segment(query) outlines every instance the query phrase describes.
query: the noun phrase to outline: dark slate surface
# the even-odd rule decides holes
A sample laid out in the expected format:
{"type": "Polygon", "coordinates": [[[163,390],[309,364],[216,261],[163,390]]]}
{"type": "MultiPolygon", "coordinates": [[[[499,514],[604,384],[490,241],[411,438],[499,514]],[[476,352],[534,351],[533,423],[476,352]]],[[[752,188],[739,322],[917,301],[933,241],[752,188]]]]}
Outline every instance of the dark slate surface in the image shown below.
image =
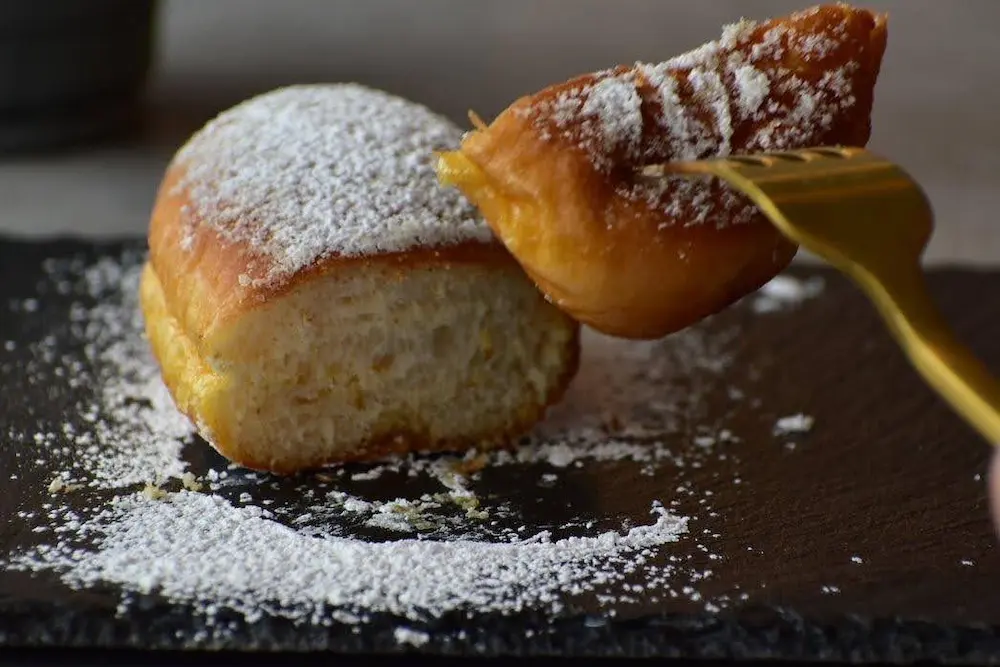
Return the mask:
{"type": "MultiPolygon", "coordinates": [[[[754,660],[778,658],[872,663],[926,661],[970,663],[1000,662],[1000,568],[980,473],[984,473],[989,449],[920,383],[857,290],[835,275],[820,271],[828,283],[822,296],[785,313],[756,318],[740,307],[717,319],[718,326],[743,322],[740,358],[763,370],[755,385],[766,401],[762,409],[737,412],[731,422],[745,437],[740,473],[746,483],[736,487],[703,468],[699,485],[714,490],[718,517],[706,525],[722,534],[715,577],[703,583],[706,595],[736,588],[752,592],[749,602],[712,615],[684,602],[634,605],[597,624],[598,608],[574,607],[555,619],[534,612],[516,617],[448,617],[414,627],[432,634],[422,653],[449,656],[648,656],[754,660]],[[775,444],[769,426],[792,407],[814,416],[818,424],[793,454],[775,444]],[[839,595],[822,594],[826,584],[837,584],[839,595]],[[851,554],[863,554],[864,564],[851,563],[851,554]]],[[[7,647],[192,649],[203,648],[237,651],[329,651],[356,655],[417,650],[394,643],[392,617],[377,618],[354,633],[347,627],[311,628],[266,618],[222,638],[194,641],[198,616],[153,596],[137,600],[126,618],[114,616],[120,592],[113,590],[70,591],[53,576],[0,572],[0,644],[7,647]]],[[[988,295],[1000,292],[1000,273],[940,269],[931,275],[932,288],[950,321],[992,368],[1000,369],[1000,311],[988,295]]],[[[120,246],[59,242],[36,244],[0,241],[0,303],[36,295],[43,260],[50,257],[118,255],[120,246]]],[[[20,472],[0,496],[0,545],[5,553],[24,546],[26,535],[15,512],[45,501],[44,487],[54,471],[13,459],[13,443],[0,447],[0,470],[20,472]]],[[[629,474],[613,464],[589,463],[567,494],[589,493],[624,511],[642,511],[663,480],[629,474]]],[[[26,386],[15,362],[0,377],[0,434],[12,425],[30,431],[35,418],[26,405],[41,415],[62,409],[45,387],[26,386]]],[[[0,316],[0,340],[30,341],[60,323],[66,298],[46,293],[39,312],[0,316]]],[[[540,525],[559,521],[558,509],[526,508],[530,500],[500,468],[488,482],[495,490],[506,486],[540,525]]],[[[195,469],[219,462],[203,445],[194,442],[187,450],[195,469]]],[[[51,654],[26,654],[25,661],[57,659],[51,654]]]]}

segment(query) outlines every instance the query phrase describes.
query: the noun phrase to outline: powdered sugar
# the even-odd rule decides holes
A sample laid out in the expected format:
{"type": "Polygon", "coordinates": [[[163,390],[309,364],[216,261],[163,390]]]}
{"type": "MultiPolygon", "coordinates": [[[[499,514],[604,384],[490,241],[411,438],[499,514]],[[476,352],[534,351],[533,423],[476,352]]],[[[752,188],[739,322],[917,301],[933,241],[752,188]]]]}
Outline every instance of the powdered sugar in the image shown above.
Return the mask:
{"type": "MultiPolygon", "coordinates": [[[[209,226],[231,241],[246,243],[266,258],[270,270],[256,280],[271,280],[290,275],[326,257],[384,253],[470,241],[491,242],[492,235],[469,203],[458,192],[438,185],[433,166],[433,151],[457,147],[462,132],[449,121],[418,104],[354,84],[289,87],[255,97],[221,114],[193,137],[177,154],[176,162],[186,167],[186,174],[176,187],[187,191],[197,224],[209,226]]],[[[184,243],[190,248],[190,226],[184,243]]]]}
{"type": "Polygon", "coordinates": [[[774,434],[779,435],[800,434],[809,432],[812,428],[814,424],[814,418],[808,415],[799,413],[779,418],[776,422],[774,428],[774,434]]]}
{"type": "Polygon", "coordinates": [[[760,109],[763,103],[770,93],[770,80],[767,75],[751,65],[741,64],[734,67],[732,71],[737,94],[736,102],[739,120],[753,119],[760,109]]]}
{"type": "Polygon", "coordinates": [[[752,307],[755,312],[761,314],[783,310],[797,305],[820,294],[824,287],[824,280],[817,276],[806,279],[801,279],[791,275],[778,275],[749,297],[752,301],[752,307]]]}
{"type": "MultiPolygon", "coordinates": [[[[711,111],[717,136],[716,155],[728,155],[732,150],[733,121],[730,111],[729,91],[720,74],[716,71],[695,67],[688,72],[687,82],[694,92],[695,98],[711,111]]],[[[664,110],[664,114],[671,113],[671,110],[664,110]]]]}
{"type": "Polygon", "coordinates": [[[423,646],[431,639],[427,633],[410,629],[405,627],[397,627],[394,631],[394,637],[397,643],[403,645],[411,645],[417,647],[423,646]]]}
{"type": "Polygon", "coordinates": [[[641,99],[633,83],[617,78],[608,78],[598,82],[591,87],[581,108],[580,113],[583,118],[594,118],[603,140],[603,150],[607,155],[621,149],[625,155],[636,157],[642,136],[641,99]]]}
{"type": "MultiPolygon", "coordinates": [[[[735,153],[805,147],[824,143],[836,120],[855,108],[858,63],[845,58],[844,35],[853,10],[844,10],[818,28],[807,10],[773,26],[746,20],[725,27],[720,39],[659,64],[639,63],[582,77],[577,84],[553,97],[543,94],[516,106],[515,112],[530,119],[541,136],[573,146],[586,155],[597,170],[606,173],[625,164],[637,166],[675,160],[692,160],[735,153]],[[808,63],[823,75],[807,82],[799,76],[802,63],[808,63]]],[[[697,225],[712,220],[718,225],[741,224],[753,218],[753,204],[720,184],[669,178],[652,186],[647,179],[634,182],[624,180],[620,193],[659,208],[668,220],[697,225]]]]}
{"type": "MultiPolygon", "coordinates": [[[[125,496],[80,529],[96,538],[97,550],[65,571],[64,579],[73,586],[88,587],[104,582],[116,583],[139,593],[158,592],[172,600],[212,600],[218,607],[239,611],[251,621],[265,613],[323,623],[325,608],[341,608],[356,613],[387,612],[416,621],[474,604],[477,611],[513,611],[534,607],[561,608],[563,595],[580,594],[602,583],[623,578],[628,555],[676,541],[685,530],[687,521],[654,507],[655,522],[625,532],[552,541],[543,537],[514,544],[456,541],[426,541],[406,540],[372,543],[352,539],[304,537],[292,529],[270,520],[267,511],[254,507],[235,508],[222,498],[182,491],[158,502],[135,496],[125,496]]],[[[67,567],[75,550],[42,549],[33,556],[31,566],[67,567]]]]}
{"type": "Polygon", "coordinates": [[[29,374],[38,383],[60,377],[77,382],[77,396],[96,398],[67,404],[64,423],[40,423],[36,433],[5,433],[44,468],[65,469],[66,474],[46,475],[40,485],[57,487],[41,511],[18,517],[47,539],[10,555],[6,566],[29,571],[54,571],[70,587],[86,589],[111,584],[122,593],[122,614],[136,595],[152,594],[192,609],[207,620],[210,633],[225,633],[228,626],[217,616],[234,613],[251,623],[265,614],[313,624],[358,623],[381,611],[406,619],[396,641],[415,646],[423,641],[416,623],[451,611],[513,613],[530,608],[557,614],[586,597],[610,616],[620,605],[678,597],[713,611],[730,603],[730,592],[707,594],[700,584],[712,578],[711,567],[691,564],[692,552],[711,562],[725,557],[720,535],[709,528],[715,512],[710,494],[687,472],[735,462],[739,439],[709,407],[709,396],[727,395],[734,405],[744,399],[727,377],[735,361],[738,331],[698,327],[657,342],[627,342],[585,332],[581,372],[565,399],[523,445],[509,452],[431,457],[413,455],[379,465],[332,469],[309,479],[282,480],[229,467],[201,443],[184,449],[191,428],[170,404],[142,336],[135,295],[142,255],[132,251],[91,264],[62,260],[49,264],[49,279],[56,291],[81,295],[70,309],[71,328],[40,333],[29,374]],[[664,479],[656,497],[636,497],[628,514],[593,508],[551,509],[551,524],[530,519],[515,484],[499,493],[483,480],[497,470],[514,469],[530,495],[550,494],[554,506],[577,469],[586,474],[595,461],[664,479]],[[78,358],[63,352],[76,346],[85,351],[78,358]]]}
{"type": "Polygon", "coordinates": [[[176,410],[143,338],[139,334],[143,326],[137,296],[140,272],[139,253],[127,253],[122,261],[104,258],[86,267],[71,261],[50,262],[47,267],[52,280],[65,291],[72,289],[98,301],[96,306],[72,305],[68,314],[69,334],[83,343],[78,354],[59,354],[55,335],[47,335],[29,347],[34,360],[28,369],[33,382],[61,382],[71,389],[94,385],[99,391],[74,405],[62,423],[51,424],[32,433],[32,442],[65,461],[66,483],[85,484],[92,488],[123,488],[162,477],[179,477],[185,469],[179,457],[184,440],[194,433],[190,423],[176,410]]]}

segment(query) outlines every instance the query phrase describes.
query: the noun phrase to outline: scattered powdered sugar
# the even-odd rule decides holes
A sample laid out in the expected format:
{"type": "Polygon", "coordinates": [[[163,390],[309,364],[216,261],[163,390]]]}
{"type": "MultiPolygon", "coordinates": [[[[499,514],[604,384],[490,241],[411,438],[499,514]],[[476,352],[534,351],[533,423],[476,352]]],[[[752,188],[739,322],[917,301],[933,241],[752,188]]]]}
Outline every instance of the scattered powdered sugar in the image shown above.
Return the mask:
{"type": "Polygon", "coordinates": [[[411,645],[417,647],[423,646],[431,639],[427,633],[404,627],[397,627],[394,631],[394,637],[397,643],[403,645],[411,645]]]}
{"type": "MultiPolygon", "coordinates": [[[[355,84],[291,86],[250,99],[221,114],[191,138],[174,160],[187,171],[176,187],[187,191],[194,216],[188,216],[188,224],[209,225],[232,241],[244,242],[267,258],[271,270],[262,280],[284,277],[328,256],[383,253],[469,241],[491,241],[491,232],[469,203],[456,190],[439,186],[433,166],[433,151],[457,147],[462,131],[450,121],[415,103],[355,84]]],[[[192,227],[183,243],[190,248],[192,227]]]]}
{"type": "Polygon", "coordinates": [[[779,418],[774,425],[774,431],[775,435],[785,435],[806,433],[810,431],[814,424],[814,417],[800,413],[779,418]]]}
{"type": "Polygon", "coordinates": [[[712,578],[712,567],[691,564],[693,552],[710,562],[722,559],[712,491],[699,487],[697,471],[714,464],[738,461],[734,447],[740,440],[709,407],[709,395],[722,395],[736,405],[746,396],[730,383],[739,331],[697,327],[657,342],[628,342],[585,332],[581,370],[565,399],[520,447],[510,451],[433,457],[413,455],[361,469],[333,468],[307,480],[283,480],[229,466],[192,438],[191,427],[172,405],[143,338],[136,294],[143,253],[128,250],[119,258],[96,261],[56,260],[46,263],[48,290],[74,298],[66,319],[11,303],[17,313],[69,324],[44,332],[28,346],[32,361],[25,370],[29,383],[58,383],[66,404],[61,423],[39,421],[37,431],[3,434],[47,473],[40,484],[53,494],[41,510],[18,514],[44,540],[9,555],[5,567],[32,572],[53,572],[74,589],[114,585],[122,592],[122,614],[136,595],[155,594],[173,603],[189,605],[215,633],[228,631],[218,614],[235,612],[251,623],[266,614],[312,624],[359,623],[382,611],[408,620],[396,641],[419,647],[423,634],[409,625],[452,611],[515,613],[529,608],[557,613],[588,597],[612,616],[620,605],[679,597],[712,612],[731,604],[730,593],[702,594],[700,583],[712,578]],[[549,525],[528,521],[515,495],[484,491],[480,481],[492,471],[515,466],[540,494],[560,494],[559,481],[594,461],[635,468],[639,475],[664,475],[659,497],[641,500],[629,516],[564,508],[549,525]],[[439,484],[441,491],[427,491],[427,482],[439,484]],[[381,496],[386,487],[401,495],[381,496]],[[186,441],[197,454],[187,458],[186,441]]]}
{"type": "Polygon", "coordinates": [[[816,276],[804,279],[791,275],[782,274],[775,277],[759,289],[751,298],[751,307],[757,314],[764,314],[783,310],[797,305],[820,294],[825,286],[822,277],[816,276]]]}
{"type": "MultiPolygon", "coordinates": [[[[637,63],[632,67],[620,67],[581,77],[577,84],[553,96],[544,94],[520,102],[514,112],[530,119],[542,137],[575,146],[589,158],[596,170],[607,173],[624,164],[638,166],[678,160],[693,160],[744,152],[798,148],[828,143],[837,120],[855,108],[858,64],[844,53],[858,46],[845,41],[847,26],[855,17],[849,9],[821,24],[823,32],[818,32],[810,10],[773,25],[746,20],[725,27],[720,39],[659,64],[637,63]],[[808,81],[797,73],[824,72],[808,81]]],[[[668,220],[698,225],[712,219],[717,225],[742,224],[753,218],[753,204],[721,183],[674,177],[651,183],[649,179],[623,179],[620,193],[660,209],[668,220]]],[[[865,141],[867,136],[850,137],[841,131],[840,140],[865,141]]]]}
{"type": "Polygon", "coordinates": [[[220,497],[181,491],[159,502],[136,496],[121,497],[79,529],[93,538],[97,548],[83,559],[75,548],[39,548],[29,557],[16,558],[11,566],[66,568],[63,581],[82,589],[107,581],[141,593],[157,592],[171,600],[192,602],[211,600],[215,606],[240,612],[251,622],[265,613],[323,624],[328,607],[363,614],[385,612],[418,621],[471,606],[480,611],[514,612],[529,608],[561,608],[568,596],[583,594],[607,583],[624,579],[635,562],[629,556],[673,542],[686,531],[686,520],[654,506],[655,521],[620,534],[615,532],[551,541],[543,535],[515,544],[478,542],[401,540],[376,543],[353,539],[308,537],[269,519],[267,511],[254,507],[236,508],[220,497]]]}
{"type": "Polygon", "coordinates": [[[35,445],[64,460],[65,470],[63,484],[85,484],[92,488],[123,488],[158,478],[179,477],[185,470],[180,454],[184,440],[194,433],[191,423],[176,410],[142,335],[142,319],[137,295],[141,266],[139,253],[129,253],[120,261],[106,257],[86,266],[77,261],[51,261],[46,267],[53,281],[65,292],[74,289],[98,305],[86,306],[74,302],[68,313],[69,335],[82,343],[77,354],[63,352],[52,334],[30,345],[29,377],[33,383],[57,383],[72,389],[90,386],[98,388],[75,403],[62,422],[37,430],[31,436],[35,445]],[[70,286],[70,277],[79,274],[78,284],[70,286]]]}

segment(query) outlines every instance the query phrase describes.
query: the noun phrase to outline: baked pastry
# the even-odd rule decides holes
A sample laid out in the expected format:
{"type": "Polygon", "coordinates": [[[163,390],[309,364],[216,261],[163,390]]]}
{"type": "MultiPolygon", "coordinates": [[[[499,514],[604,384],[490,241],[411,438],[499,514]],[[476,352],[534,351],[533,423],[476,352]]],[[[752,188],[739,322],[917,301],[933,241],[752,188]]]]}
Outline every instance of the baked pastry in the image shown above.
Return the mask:
{"type": "Polygon", "coordinates": [[[789,263],[796,251],[746,199],[720,182],[672,177],[653,182],[638,175],[644,165],[758,151],[829,145],[865,146],[869,138],[873,91],[886,43],[886,17],[840,4],[818,7],[761,23],[745,20],[724,29],[721,39],[662,63],[622,66],[572,79],[517,100],[488,125],[473,117],[477,129],[467,134],[459,151],[442,153],[437,166],[441,179],[460,188],[479,208],[490,225],[552,301],[579,320],[610,335],[634,338],[657,338],[683,328],[722,309],[765,283],[789,263]]]}
{"type": "Polygon", "coordinates": [[[142,276],[141,299],[149,341],[177,406],[192,419],[201,435],[226,457],[247,467],[287,473],[332,462],[373,458],[398,451],[453,449],[499,443],[528,429],[561,394],[575,371],[578,355],[578,325],[546,301],[461,193],[440,186],[434,173],[434,150],[458,145],[462,131],[420,105],[357,84],[287,87],[244,102],[209,122],[176,154],[161,184],[149,228],[149,259],[142,276]]]}

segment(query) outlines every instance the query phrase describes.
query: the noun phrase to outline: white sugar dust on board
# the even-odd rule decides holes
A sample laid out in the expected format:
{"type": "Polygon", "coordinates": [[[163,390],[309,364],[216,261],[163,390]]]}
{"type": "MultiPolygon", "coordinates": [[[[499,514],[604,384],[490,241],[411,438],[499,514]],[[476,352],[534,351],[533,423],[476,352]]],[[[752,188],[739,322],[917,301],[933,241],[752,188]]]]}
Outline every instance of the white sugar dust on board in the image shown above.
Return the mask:
{"type": "Polygon", "coordinates": [[[791,275],[783,274],[775,277],[761,288],[751,298],[753,311],[759,314],[781,311],[798,305],[819,295],[825,286],[822,277],[816,276],[802,279],[791,275]]]}
{"type": "MultiPolygon", "coordinates": [[[[558,612],[569,599],[622,580],[654,555],[652,550],[677,540],[686,530],[686,521],[655,505],[652,523],[626,531],[551,541],[542,537],[511,544],[463,541],[400,540],[375,543],[353,539],[308,537],[272,520],[266,510],[254,507],[237,508],[217,496],[180,491],[161,501],[150,501],[140,495],[122,497],[80,527],[96,543],[96,549],[84,557],[73,547],[44,549],[14,562],[14,566],[65,568],[64,582],[82,588],[110,582],[140,593],[157,593],[176,601],[209,601],[217,607],[239,612],[251,622],[266,614],[317,623],[328,622],[326,612],[335,608],[359,616],[385,612],[417,621],[459,610],[511,613],[534,608],[558,612]]],[[[650,580],[660,585],[669,581],[670,568],[657,569],[650,580]]]]}
{"type": "Polygon", "coordinates": [[[783,435],[808,433],[813,427],[814,423],[813,417],[800,413],[779,418],[776,422],[774,428],[775,435],[783,435]]]}
{"type": "Polygon", "coordinates": [[[404,645],[411,645],[417,647],[423,646],[430,640],[430,636],[426,632],[419,631],[404,627],[397,627],[394,631],[394,636],[397,644],[404,645]]]}
{"type": "Polygon", "coordinates": [[[141,334],[142,323],[137,294],[141,255],[128,252],[122,261],[105,258],[87,265],[81,260],[48,261],[45,267],[55,292],[64,295],[77,294],[86,299],[74,302],[68,311],[68,331],[50,333],[29,346],[28,378],[32,384],[49,383],[63,387],[76,398],[67,407],[64,419],[28,434],[17,434],[30,439],[34,445],[60,461],[60,473],[51,483],[60,488],[84,485],[90,488],[123,488],[155,479],[181,476],[185,467],[180,458],[183,440],[194,433],[189,423],[173,406],[173,402],[161,380],[158,369],[141,334]],[[59,345],[60,336],[75,345],[59,345]],[[97,391],[78,391],[91,386],[97,391]]]}
{"type": "MultiPolygon", "coordinates": [[[[27,371],[34,382],[61,382],[69,399],[61,422],[40,424],[35,432],[6,434],[43,468],[53,471],[39,488],[52,494],[42,511],[21,513],[45,543],[8,555],[7,568],[52,572],[74,589],[113,584],[122,591],[123,613],[134,596],[154,593],[211,621],[225,610],[252,622],[264,615],[277,615],[302,624],[361,623],[372,614],[386,612],[410,620],[396,640],[413,645],[424,642],[416,623],[451,611],[514,613],[529,609],[558,613],[588,598],[610,616],[632,603],[677,599],[713,612],[738,597],[702,594],[702,582],[713,579],[712,563],[723,560],[712,493],[698,482],[707,467],[737,475],[739,438],[708,405],[722,396],[733,405],[745,400],[745,392],[731,385],[740,331],[700,327],[654,343],[625,342],[586,332],[580,373],[566,397],[520,447],[504,452],[429,457],[414,455],[378,465],[326,470],[307,480],[287,481],[218,464],[193,476],[183,445],[193,431],[172,405],[145,344],[135,296],[143,256],[127,252],[120,260],[51,262],[47,267],[51,290],[74,299],[67,329],[47,333],[29,347],[33,359],[27,371]],[[514,494],[483,490],[482,479],[492,471],[517,467],[519,478],[555,498],[576,473],[589,475],[590,466],[619,467],[663,481],[657,496],[635,502],[627,514],[566,509],[557,523],[545,525],[527,520],[514,494]],[[411,495],[382,497],[380,490],[390,477],[415,480],[411,495]]],[[[46,305],[15,304],[23,315],[46,305]]],[[[229,626],[221,622],[206,631],[224,634],[229,626]]]]}

